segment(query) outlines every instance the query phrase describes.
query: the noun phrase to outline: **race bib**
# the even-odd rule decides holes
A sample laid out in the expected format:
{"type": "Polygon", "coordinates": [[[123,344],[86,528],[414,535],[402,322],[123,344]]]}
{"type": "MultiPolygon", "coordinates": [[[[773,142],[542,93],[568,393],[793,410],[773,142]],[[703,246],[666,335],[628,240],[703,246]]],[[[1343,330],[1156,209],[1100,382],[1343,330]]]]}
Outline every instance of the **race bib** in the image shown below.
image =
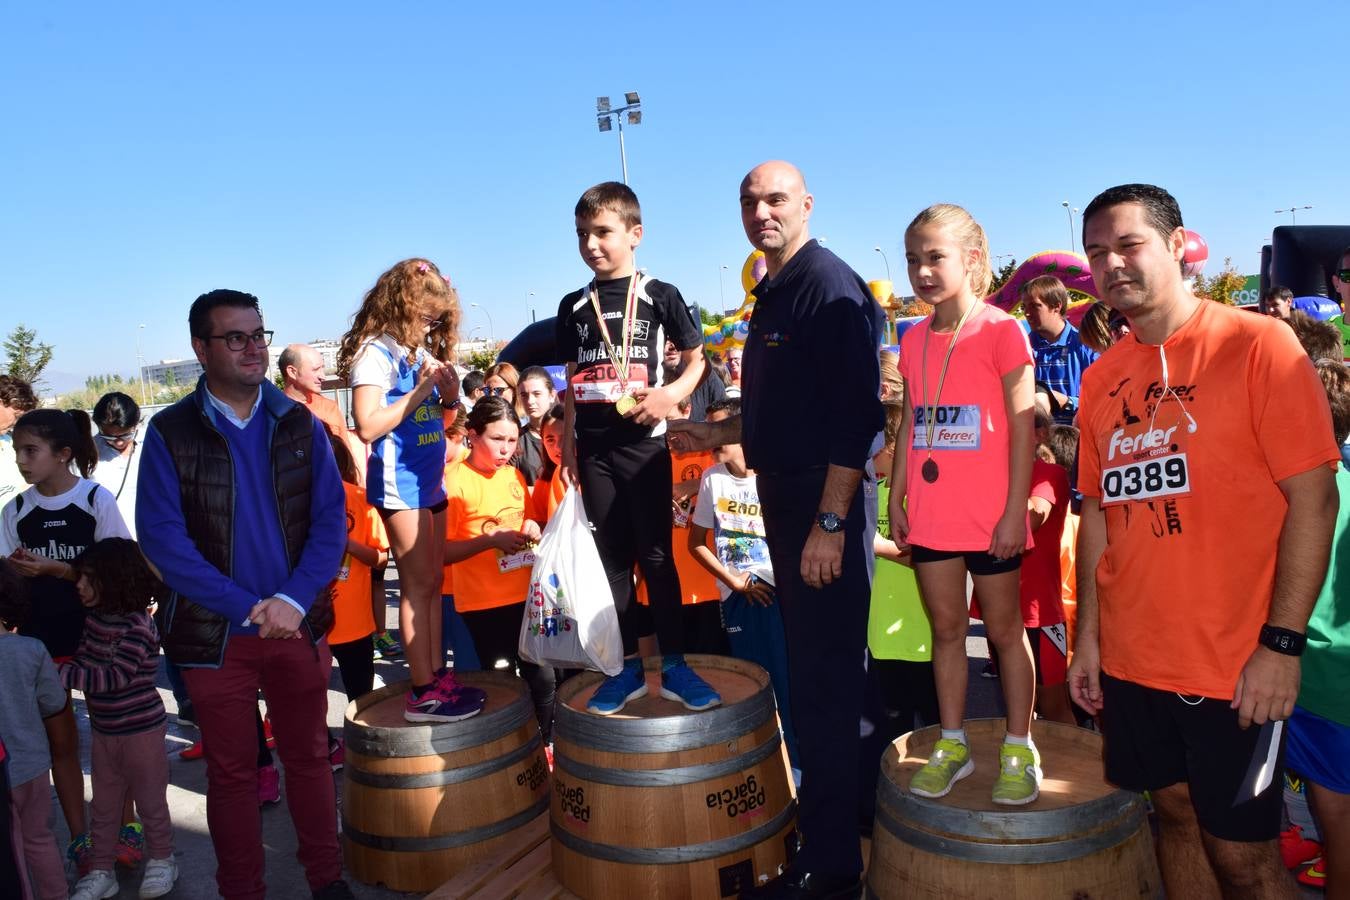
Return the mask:
{"type": "Polygon", "coordinates": [[[914,409],[913,450],[977,450],[980,446],[982,416],[979,404],[963,405],[919,406],[914,409]],[[930,419],[933,425],[932,446],[928,446],[928,430],[930,419]]]}
{"type": "Polygon", "coordinates": [[[1163,428],[1119,428],[1100,439],[1103,464],[1100,483],[1102,506],[1190,495],[1191,490],[1189,462],[1186,450],[1188,432],[1180,424],[1163,428]]]}
{"type": "Polygon", "coordinates": [[[500,574],[527,567],[533,567],[535,560],[535,555],[532,549],[526,549],[513,554],[505,555],[499,552],[497,561],[500,574]]]}
{"type": "Polygon", "coordinates": [[[626,393],[648,386],[647,365],[639,363],[630,363],[627,382],[627,391],[619,378],[619,372],[616,366],[608,363],[601,363],[576,373],[570,381],[575,403],[614,403],[626,393]]]}

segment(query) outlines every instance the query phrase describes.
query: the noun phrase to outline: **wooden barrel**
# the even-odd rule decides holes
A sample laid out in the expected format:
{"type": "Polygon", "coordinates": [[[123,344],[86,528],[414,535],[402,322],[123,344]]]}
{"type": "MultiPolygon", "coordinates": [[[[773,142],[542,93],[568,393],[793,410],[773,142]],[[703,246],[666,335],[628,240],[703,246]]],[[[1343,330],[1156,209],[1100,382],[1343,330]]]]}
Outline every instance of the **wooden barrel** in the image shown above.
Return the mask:
{"type": "Polygon", "coordinates": [[[403,891],[428,891],[443,883],[472,861],[518,839],[517,834],[548,807],[549,774],[529,689],[521,679],[495,671],[459,674],[460,681],[484,689],[489,697],[483,711],[473,718],[453,723],[413,724],[402,719],[408,683],[388,685],[350,703],[346,709],[342,820],[348,869],[358,880],[403,891]]]}
{"type": "Polygon", "coordinates": [[[731,896],[777,874],[796,845],[796,803],[769,678],[763,669],[748,662],[717,656],[689,655],[688,662],[722,695],[722,706],[696,713],[660,696],[659,658],[645,662],[649,696],[629,703],[619,715],[604,717],[585,712],[585,705],[602,677],[592,672],[572,678],[560,688],[554,736],[554,791],[550,809],[553,840],[553,874],[564,887],[584,898],[646,897],[717,898],[731,896]]]}
{"type": "Polygon", "coordinates": [[[1031,731],[1042,757],[1044,775],[1038,800],[1024,807],[999,806],[991,802],[991,790],[999,769],[998,751],[1006,730],[1003,718],[967,721],[966,729],[974,757],[976,771],[939,800],[920,798],[907,792],[911,776],[927,760],[940,732],[936,726],[902,736],[886,750],[878,783],[878,802],[867,880],[869,898],[997,898],[1001,900],[1152,898],[1160,895],[1160,883],[1145,806],[1140,796],[1114,788],[1102,779],[1102,738],[1092,731],[1037,719],[1031,731]]]}

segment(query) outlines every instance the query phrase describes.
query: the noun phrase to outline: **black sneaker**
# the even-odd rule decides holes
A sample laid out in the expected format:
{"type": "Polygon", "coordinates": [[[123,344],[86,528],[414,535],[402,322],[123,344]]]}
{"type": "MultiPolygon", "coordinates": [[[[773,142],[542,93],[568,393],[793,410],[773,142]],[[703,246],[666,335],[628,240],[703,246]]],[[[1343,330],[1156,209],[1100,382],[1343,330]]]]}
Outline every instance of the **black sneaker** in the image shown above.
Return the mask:
{"type": "Polygon", "coordinates": [[[313,900],[355,900],[355,896],[345,881],[340,879],[312,892],[313,900]]]}

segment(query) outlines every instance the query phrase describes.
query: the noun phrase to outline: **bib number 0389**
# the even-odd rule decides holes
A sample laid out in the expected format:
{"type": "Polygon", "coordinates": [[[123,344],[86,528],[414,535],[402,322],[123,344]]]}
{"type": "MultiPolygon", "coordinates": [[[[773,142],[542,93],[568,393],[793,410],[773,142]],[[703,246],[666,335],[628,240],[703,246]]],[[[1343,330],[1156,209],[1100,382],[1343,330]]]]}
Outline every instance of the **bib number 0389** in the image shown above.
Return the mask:
{"type": "Polygon", "coordinates": [[[1138,462],[1104,470],[1101,477],[1102,503],[1109,503],[1126,501],[1149,500],[1161,497],[1189,494],[1189,476],[1186,453],[1174,453],[1161,458],[1138,462]]]}

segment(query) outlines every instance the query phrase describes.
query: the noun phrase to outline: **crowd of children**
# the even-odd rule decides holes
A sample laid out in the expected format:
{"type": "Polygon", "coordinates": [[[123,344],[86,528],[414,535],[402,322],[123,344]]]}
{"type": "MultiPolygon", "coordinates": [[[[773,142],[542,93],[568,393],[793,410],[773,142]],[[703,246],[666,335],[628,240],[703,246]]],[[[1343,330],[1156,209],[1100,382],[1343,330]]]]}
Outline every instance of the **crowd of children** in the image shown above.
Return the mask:
{"type": "MultiPolygon", "coordinates": [[[[346,493],[347,548],[331,587],[335,620],[327,636],[348,699],[371,692],[383,630],[383,569],[392,557],[400,574],[399,630],[411,679],[403,712],[409,722],[455,722],[481,713],[487,694],[454,675],[482,667],[512,670],[528,682],[545,744],[551,739],[556,687],[566,673],[520,659],[517,645],[534,548],[567,489],[580,490],[619,614],[625,657],[623,672],[603,681],[586,708],[610,716],[647,691],[640,656],[661,653],[661,696],[698,711],[722,700],[686,661],[685,653],[726,653],[762,665],[774,686],[789,760],[798,762],[784,632],[756,480],[738,443],[697,454],[671,453],[664,436],[665,420],[689,416],[693,397],[708,377],[700,335],[677,289],[634,267],[643,227],[636,197],[623,185],[607,182],[584,193],[575,210],[579,249],[594,278],[560,302],[556,334],[567,388],[560,395],[548,370],[501,363],[461,378],[451,363],[461,308],[453,285],[429,259],[406,259],[382,274],[364,298],[342,345],[338,371],[351,382],[354,431],[370,448],[360,461],[337,436],[331,441],[346,493]]],[[[937,745],[908,787],[918,797],[941,798],[974,769],[964,729],[970,617],[982,618],[1008,719],[992,801],[1017,807],[1038,799],[1043,761],[1030,735],[1033,716],[1072,724],[1092,722],[1069,698],[1065,675],[1073,638],[1076,428],[1055,424],[1034,406],[1031,346],[1014,317],[983,302],[991,277],[984,229],[961,207],[938,204],[919,213],[904,234],[912,288],[935,311],[882,356],[879,392],[888,415],[871,463],[877,508],[867,666],[885,716],[875,724],[887,741],[920,726],[940,725],[937,745]]],[[[135,497],[134,438],[141,411],[118,394],[97,410],[100,446],[84,413],[43,409],[21,415],[13,429],[15,460],[28,487],[0,510],[0,755],[22,855],[13,875],[40,900],[68,896],[62,857],[48,821],[52,785],[69,828],[79,900],[115,896],[114,864],[145,861],[139,896],[162,897],[176,882],[164,741],[167,713],[155,687],[159,637],[150,611],[162,588],[127,529],[135,497]],[[71,690],[84,694],[91,727],[92,800],[86,817],[71,690]]],[[[1290,727],[1290,762],[1307,776],[1333,878],[1350,879],[1347,770],[1325,748],[1350,749],[1350,714],[1336,685],[1345,671],[1347,612],[1333,588],[1350,514],[1350,479],[1340,473],[1342,504],[1330,575],[1311,623],[1304,689],[1290,727]]],[[[1350,375],[1338,359],[1317,358],[1341,444],[1350,430],[1350,375]]],[[[1129,333],[1104,305],[1092,311],[1094,342],[1105,346],[1129,333]]],[[[741,414],[734,391],[705,405],[708,422],[741,414]]],[[[329,756],[339,768],[344,748],[332,737],[329,756]]],[[[264,721],[259,715],[259,754],[267,754],[264,721]]]]}

